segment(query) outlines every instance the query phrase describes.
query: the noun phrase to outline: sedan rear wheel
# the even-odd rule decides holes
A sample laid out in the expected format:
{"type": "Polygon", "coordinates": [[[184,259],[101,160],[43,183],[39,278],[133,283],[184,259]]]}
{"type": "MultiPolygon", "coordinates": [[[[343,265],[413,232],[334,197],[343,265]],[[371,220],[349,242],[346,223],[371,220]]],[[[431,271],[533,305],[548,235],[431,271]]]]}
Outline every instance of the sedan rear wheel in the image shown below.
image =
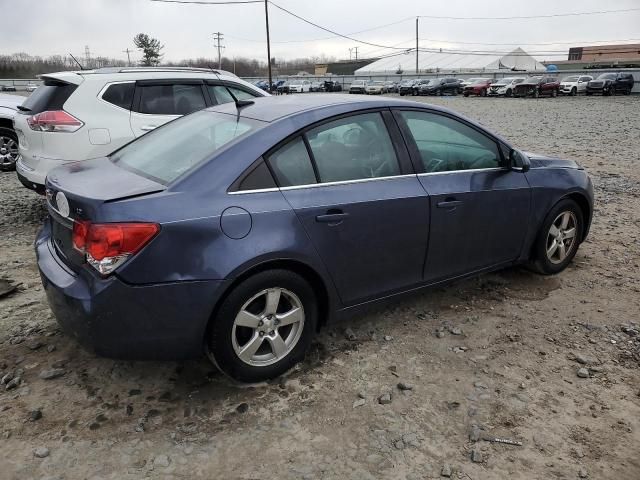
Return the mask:
{"type": "Polygon", "coordinates": [[[18,139],[16,133],[11,129],[0,127],[0,170],[5,171],[13,170],[17,161],[19,153],[18,150],[18,139]]]}
{"type": "Polygon", "coordinates": [[[210,357],[219,369],[234,379],[245,382],[254,382],[273,378],[286,372],[302,359],[311,342],[317,324],[317,304],[313,289],[299,274],[285,270],[271,270],[256,274],[240,284],[226,297],[211,324],[208,347],[210,357]]]}
{"type": "Polygon", "coordinates": [[[564,270],[574,257],[580,243],[583,230],[583,214],[576,202],[570,199],[566,199],[559,202],[548,214],[536,241],[534,248],[534,259],[533,268],[541,274],[554,274],[564,270]]]}

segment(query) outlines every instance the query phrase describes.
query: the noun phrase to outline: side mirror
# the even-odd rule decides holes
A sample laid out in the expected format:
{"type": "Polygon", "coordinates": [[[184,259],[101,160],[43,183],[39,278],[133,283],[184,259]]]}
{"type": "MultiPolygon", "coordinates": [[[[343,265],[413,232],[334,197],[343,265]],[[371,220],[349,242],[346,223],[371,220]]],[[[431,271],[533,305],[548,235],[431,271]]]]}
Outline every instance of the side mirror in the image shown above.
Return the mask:
{"type": "Polygon", "coordinates": [[[513,171],[515,171],[524,173],[530,170],[530,163],[529,158],[524,155],[515,149],[511,149],[509,153],[509,168],[513,171]]]}

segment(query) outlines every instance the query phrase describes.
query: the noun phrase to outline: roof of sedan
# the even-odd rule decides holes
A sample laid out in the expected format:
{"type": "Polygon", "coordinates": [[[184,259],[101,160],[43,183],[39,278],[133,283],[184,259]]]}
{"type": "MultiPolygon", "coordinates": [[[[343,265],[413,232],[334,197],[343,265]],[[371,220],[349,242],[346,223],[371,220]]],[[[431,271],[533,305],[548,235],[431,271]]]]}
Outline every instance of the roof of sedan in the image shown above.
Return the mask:
{"type": "MultiPolygon", "coordinates": [[[[240,116],[267,122],[270,122],[305,111],[318,110],[338,105],[352,104],[355,109],[376,108],[398,106],[407,106],[411,105],[432,108],[440,110],[445,110],[431,105],[386,97],[374,99],[368,97],[360,96],[333,94],[300,94],[296,95],[285,95],[253,98],[254,103],[240,108],[240,116]]],[[[238,112],[234,103],[227,103],[209,108],[207,110],[230,114],[237,114],[238,112]]]]}

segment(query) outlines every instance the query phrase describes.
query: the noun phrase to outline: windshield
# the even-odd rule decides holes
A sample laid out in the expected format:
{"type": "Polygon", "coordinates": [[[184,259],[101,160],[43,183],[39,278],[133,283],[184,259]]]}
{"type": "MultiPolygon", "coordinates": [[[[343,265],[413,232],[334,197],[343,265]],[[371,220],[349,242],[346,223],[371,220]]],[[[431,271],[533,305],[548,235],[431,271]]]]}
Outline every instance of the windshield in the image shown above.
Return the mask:
{"type": "Polygon", "coordinates": [[[485,79],[477,79],[472,83],[475,85],[486,83],[488,81],[485,79]]]}
{"type": "Polygon", "coordinates": [[[160,128],[141,137],[125,146],[111,155],[111,161],[120,166],[164,184],[170,183],[202,162],[210,158],[218,150],[226,144],[259,127],[262,122],[226,114],[200,111],[173,121],[160,128]]]}
{"type": "Polygon", "coordinates": [[[577,82],[579,77],[577,76],[570,76],[563,79],[562,82],[571,83],[577,82]]]}
{"type": "Polygon", "coordinates": [[[616,76],[616,74],[610,73],[604,73],[606,74],[602,74],[597,78],[600,79],[611,79],[615,80],[616,76]]]}
{"type": "Polygon", "coordinates": [[[525,83],[538,83],[541,79],[541,77],[529,77],[525,79],[525,83]]]}
{"type": "Polygon", "coordinates": [[[377,86],[383,86],[384,84],[384,82],[378,81],[374,81],[376,82],[372,82],[371,84],[377,86]]]}

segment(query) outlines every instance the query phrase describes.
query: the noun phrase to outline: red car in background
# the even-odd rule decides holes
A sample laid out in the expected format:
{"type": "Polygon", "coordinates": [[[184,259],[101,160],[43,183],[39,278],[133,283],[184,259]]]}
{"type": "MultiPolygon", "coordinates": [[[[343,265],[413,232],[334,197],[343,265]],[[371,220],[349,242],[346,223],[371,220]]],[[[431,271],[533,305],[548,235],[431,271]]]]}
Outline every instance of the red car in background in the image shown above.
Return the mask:
{"type": "Polygon", "coordinates": [[[525,97],[530,96],[536,98],[542,95],[548,95],[554,97],[558,95],[560,88],[560,82],[558,78],[545,76],[535,76],[533,77],[529,77],[515,86],[513,94],[516,97],[525,97]]]}
{"type": "Polygon", "coordinates": [[[478,79],[471,84],[464,87],[463,94],[466,98],[470,95],[482,96],[486,96],[488,91],[489,87],[494,81],[493,79],[478,79]]]}

